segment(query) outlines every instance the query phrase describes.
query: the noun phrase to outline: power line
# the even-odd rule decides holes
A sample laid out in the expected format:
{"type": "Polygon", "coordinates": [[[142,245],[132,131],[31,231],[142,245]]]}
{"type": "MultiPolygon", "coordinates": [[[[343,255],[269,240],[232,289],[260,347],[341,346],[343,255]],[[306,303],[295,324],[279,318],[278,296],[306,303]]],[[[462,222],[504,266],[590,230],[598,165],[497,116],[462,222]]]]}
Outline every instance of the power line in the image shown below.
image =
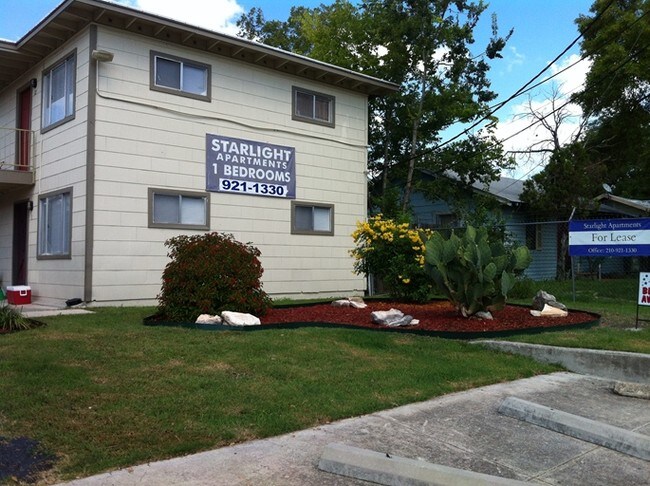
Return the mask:
{"type": "Polygon", "coordinates": [[[468,133],[486,120],[508,103],[525,92],[530,85],[545,72],[547,71],[583,37],[604,14],[616,0],[610,0],[608,4],[598,13],[581,33],[558,55],[534,76],[513,94],[503,101],[498,104],[485,115],[469,127],[453,137],[439,144],[432,148],[423,151],[407,159],[416,158],[432,153],[468,133]]]}

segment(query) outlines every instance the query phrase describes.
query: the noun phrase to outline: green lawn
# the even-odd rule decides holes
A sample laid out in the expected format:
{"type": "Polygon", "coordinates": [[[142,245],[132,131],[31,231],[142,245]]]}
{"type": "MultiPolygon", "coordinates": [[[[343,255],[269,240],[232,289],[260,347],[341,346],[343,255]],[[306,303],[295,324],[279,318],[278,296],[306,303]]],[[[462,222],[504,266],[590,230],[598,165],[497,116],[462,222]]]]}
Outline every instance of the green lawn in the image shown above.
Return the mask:
{"type": "Polygon", "coordinates": [[[522,357],[497,353],[461,342],[418,336],[360,330],[310,328],[248,332],[219,332],[142,326],[142,318],[153,309],[105,308],[93,315],[46,317],[47,327],[0,336],[0,437],[27,436],[41,441],[45,448],[61,458],[52,480],[91,475],[106,470],[171,457],[257,438],[266,437],[487,384],[526,377],[555,370],[522,357]]]}
{"type": "MultiPolygon", "coordinates": [[[[343,418],[359,415],[478,386],[550,372],[558,368],[538,364],[526,358],[493,352],[464,342],[419,336],[352,329],[328,329],[310,328],[245,332],[214,332],[142,325],[142,318],[154,312],[153,308],[102,308],[92,315],[45,317],[46,327],[0,336],[0,437],[27,436],[36,439],[60,458],[55,473],[48,479],[56,481],[288,432],[343,418]]],[[[622,330],[617,312],[633,323],[635,307],[590,296],[587,303],[572,303],[554,291],[571,306],[603,313],[604,321],[615,323],[591,329],[548,333],[512,338],[519,341],[650,353],[650,326],[638,332],[622,330]]]]}

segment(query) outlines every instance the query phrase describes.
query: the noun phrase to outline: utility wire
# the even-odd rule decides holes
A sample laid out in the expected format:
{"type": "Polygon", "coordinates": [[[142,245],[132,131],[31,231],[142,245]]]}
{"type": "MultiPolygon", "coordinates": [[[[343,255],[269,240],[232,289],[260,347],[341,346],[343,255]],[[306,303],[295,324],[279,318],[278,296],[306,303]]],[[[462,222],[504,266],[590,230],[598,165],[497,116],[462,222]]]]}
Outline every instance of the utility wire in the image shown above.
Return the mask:
{"type": "Polygon", "coordinates": [[[545,72],[547,71],[583,37],[604,14],[616,0],[610,0],[608,4],[596,15],[588,25],[565,49],[543,68],[533,77],[514,93],[505,100],[496,105],[496,107],[490,109],[488,113],[475,122],[469,127],[453,137],[429,149],[420,152],[408,158],[407,160],[420,157],[432,153],[456,140],[462,136],[468,133],[486,120],[508,103],[525,92],[528,87],[545,72]]]}

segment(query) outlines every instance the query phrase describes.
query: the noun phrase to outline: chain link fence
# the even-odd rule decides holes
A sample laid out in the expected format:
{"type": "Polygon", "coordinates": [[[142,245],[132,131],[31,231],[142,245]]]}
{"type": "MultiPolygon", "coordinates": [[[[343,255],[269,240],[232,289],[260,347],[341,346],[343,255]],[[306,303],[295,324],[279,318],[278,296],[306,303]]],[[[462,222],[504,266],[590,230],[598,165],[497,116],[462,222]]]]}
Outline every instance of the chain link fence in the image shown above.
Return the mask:
{"type": "MultiPolygon", "coordinates": [[[[539,290],[544,290],[556,296],[558,300],[568,305],[587,310],[591,307],[597,312],[607,311],[608,315],[620,316],[620,321],[626,325],[634,325],[634,319],[628,316],[634,315],[638,300],[639,272],[650,272],[650,257],[605,256],[589,257],[570,257],[569,252],[569,220],[551,220],[547,218],[513,214],[503,225],[496,225],[492,229],[495,233],[504,235],[505,239],[513,244],[526,245],[531,251],[532,261],[527,270],[519,277],[517,285],[511,294],[512,298],[521,302],[530,301],[539,290]]],[[[445,225],[422,225],[447,234],[464,229],[455,222],[445,225]]],[[[584,215],[579,219],[610,219],[629,218],[629,215],[595,213],[584,215]]],[[[640,318],[650,319],[650,307],[640,308],[640,318]]]]}

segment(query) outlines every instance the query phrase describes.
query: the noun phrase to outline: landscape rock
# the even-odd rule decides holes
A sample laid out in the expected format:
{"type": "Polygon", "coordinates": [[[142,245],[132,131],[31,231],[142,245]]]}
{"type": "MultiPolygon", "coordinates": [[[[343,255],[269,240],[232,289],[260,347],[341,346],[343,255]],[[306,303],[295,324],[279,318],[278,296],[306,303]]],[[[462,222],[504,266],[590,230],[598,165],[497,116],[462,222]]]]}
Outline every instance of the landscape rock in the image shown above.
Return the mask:
{"type": "Polygon", "coordinates": [[[352,297],[333,301],[331,305],[337,307],[351,307],[359,309],[368,307],[367,306],[361,297],[352,297]]]}
{"type": "Polygon", "coordinates": [[[261,325],[260,319],[250,314],[228,311],[224,311],[221,315],[224,322],[229,325],[236,326],[244,326],[261,325]]]}
{"type": "Polygon", "coordinates": [[[354,296],[348,298],[351,307],[359,309],[362,308],[366,308],[368,307],[366,303],[364,301],[362,297],[354,296]]]}
{"type": "Polygon", "coordinates": [[[566,317],[569,313],[565,310],[563,310],[556,307],[551,306],[547,304],[543,308],[542,310],[538,310],[532,309],[530,311],[531,315],[538,317],[566,317]]]}
{"type": "Polygon", "coordinates": [[[493,318],[492,314],[488,311],[480,311],[476,313],[473,315],[477,318],[487,320],[493,320],[493,318]]]}
{"type": "Polygon", "coordinates": [[[335,307],[350,307],[351,303],[348,299],[342,299],[331,302],[333,303],[330,304],[335,307]]]}
{"type": "Polygon", "coordinates": [[[220,316],[218,315],[202,314],[196,319],[195,323],[200,324],[221,324],[222,320],[220,316]]]}
{"type": "Polygon", "coordinates": [[[413,317],[409,315],[405,315],[397,309],[392,308],[387,311],[375,311],[371,313],[372,322],[376,324],[393,327],[412,325],[413,317]]]}
{"type": "Polygon", "coordinates": [[[563,304],[557,301],[555,296],[542,290],[540,290],[533,299],[532,308],[534,310],[542,311],[546,305],[560,309],[567,312],[567,307],[563,304]]]}

